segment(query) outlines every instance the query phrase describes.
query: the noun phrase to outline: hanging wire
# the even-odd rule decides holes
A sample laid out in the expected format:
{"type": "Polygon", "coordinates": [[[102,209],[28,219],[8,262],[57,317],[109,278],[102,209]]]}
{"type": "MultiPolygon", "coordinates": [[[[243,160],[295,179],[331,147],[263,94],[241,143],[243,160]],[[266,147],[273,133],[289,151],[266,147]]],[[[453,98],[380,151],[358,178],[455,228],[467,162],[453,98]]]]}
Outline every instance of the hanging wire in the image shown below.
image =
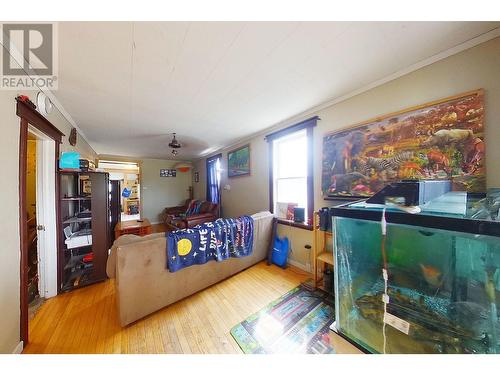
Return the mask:
{"type": "Polygon", "coordinates": [[[383,303],[384,307],[383,324],[383,353],[386,354],[387,337],[386,336],[386,326],[387,304],[389,303],[388,288],[388,270],[386,250],[387,221],[386,218],[386,208],[384,207],[383,209],[381,222],[382,238],[381,245],[381,249],[383,261],[383,267],[382,271],[384,282],[384,288],[383,303]]]}

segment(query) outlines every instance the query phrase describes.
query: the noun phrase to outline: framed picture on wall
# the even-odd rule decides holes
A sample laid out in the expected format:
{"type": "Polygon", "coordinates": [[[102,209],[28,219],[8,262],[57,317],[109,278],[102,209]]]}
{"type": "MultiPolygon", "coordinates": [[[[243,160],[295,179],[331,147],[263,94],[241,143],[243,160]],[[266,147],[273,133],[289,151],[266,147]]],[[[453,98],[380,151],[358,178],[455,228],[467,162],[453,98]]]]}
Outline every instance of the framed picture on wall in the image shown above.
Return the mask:
{"type": "Polygon", "coordinates": [[[369,197],[390,183],[404,179],[432,180],[437,179],[452,180],[452,189],[456,191],[481,192],[486,190],[484,126],[484,91],[479,89],[410,108],[369,120],[349,128],[325,135],[323,139],[322,178],[322,191],[324,199],[355,198],[369,197]]]}
{"type": "Polygon", "coordinates": [[[194,172],[194,182],[197,183],[199,182],[199,172],[194,172]]]}
{"type": "Polygon", "coordinates": [[[246,176],[250,175],[250,143],[241,147],[231,151],[229,151],[227,155],[228,159],[228,177],[235,177],[246,176]]]}
{"type": "Polygon", "coordinates": [[[160,177],[176,177],[176,169],[160,169],[160,177]]]}

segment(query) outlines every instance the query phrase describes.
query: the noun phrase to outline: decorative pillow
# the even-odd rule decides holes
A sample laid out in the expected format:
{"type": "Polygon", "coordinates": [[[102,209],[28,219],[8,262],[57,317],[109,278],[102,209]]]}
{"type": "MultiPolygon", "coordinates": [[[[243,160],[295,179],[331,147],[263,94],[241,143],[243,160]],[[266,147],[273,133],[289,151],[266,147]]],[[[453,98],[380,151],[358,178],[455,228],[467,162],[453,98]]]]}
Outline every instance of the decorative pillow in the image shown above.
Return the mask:
{"type": "Polygon", "coordinates": [[[196,200],[192,200],[189,205],[186,211],[185,215],[188,216],[193,214],[194,212],[194,210],[198,201],[196,200]]]}
{"type": "Polygon", "coordinates": [[[200,209],[200,213],[205,213],[209,212],[209,211],[211,207],[212,203],[207,201],[204,201],[201,206],[200,209]]]}
{"type": "Polygon", "coordinates": [[[193,214],[199,214],[203,203],[202,201],[197,201],[197,202],[194,208],[193,214]]]}

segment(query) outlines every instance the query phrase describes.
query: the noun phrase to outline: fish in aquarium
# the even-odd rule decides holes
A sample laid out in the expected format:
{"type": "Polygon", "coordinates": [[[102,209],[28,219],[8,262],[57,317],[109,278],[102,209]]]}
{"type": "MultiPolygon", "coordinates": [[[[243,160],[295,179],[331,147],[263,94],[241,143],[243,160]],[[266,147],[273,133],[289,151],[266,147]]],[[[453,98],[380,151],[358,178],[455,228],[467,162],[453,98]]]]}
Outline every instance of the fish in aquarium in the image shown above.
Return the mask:
{"type": "Polygon", "coordinates": [[[432,266],[428,265],[419,264],[420,267],[422,271],[423,276],[425,280],[429,285],[430,286],[434,288],[439,288],[442,286],[443,282],[442,272],[440,271],[436,268],[432,266]]]}

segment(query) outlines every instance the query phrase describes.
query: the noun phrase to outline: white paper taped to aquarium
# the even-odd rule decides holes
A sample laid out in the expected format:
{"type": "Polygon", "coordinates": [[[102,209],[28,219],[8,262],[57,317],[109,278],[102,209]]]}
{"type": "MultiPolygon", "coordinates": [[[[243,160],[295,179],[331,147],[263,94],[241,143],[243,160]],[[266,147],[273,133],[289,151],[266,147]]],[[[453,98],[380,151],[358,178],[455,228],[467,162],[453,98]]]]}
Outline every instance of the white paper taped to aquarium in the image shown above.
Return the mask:
{"type": "Polygon", "coordinates": [[[409,322],[399,318],[398,317],[387,312],[386,312],[384,316],[384,322],[389,325],[408,335],[409,333],[410,326],[409,322]]]}

